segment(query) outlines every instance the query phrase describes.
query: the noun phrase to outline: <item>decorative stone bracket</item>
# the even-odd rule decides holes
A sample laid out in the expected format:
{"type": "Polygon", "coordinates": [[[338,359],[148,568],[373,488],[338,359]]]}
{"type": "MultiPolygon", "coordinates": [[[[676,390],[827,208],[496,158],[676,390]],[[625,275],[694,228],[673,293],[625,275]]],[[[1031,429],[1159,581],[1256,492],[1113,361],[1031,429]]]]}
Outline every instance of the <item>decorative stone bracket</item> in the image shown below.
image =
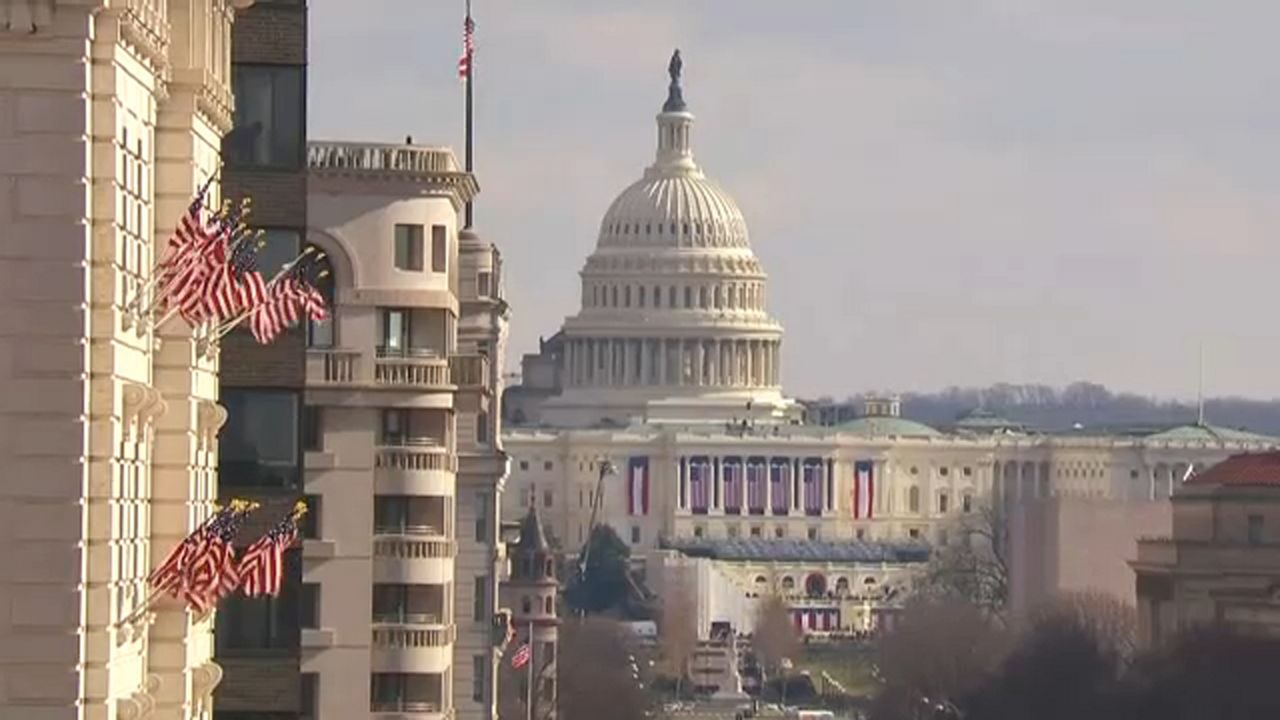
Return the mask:
{"type": "Polygon", "coordinates": [[[155,698],[159,691],[161,684],[160,677],[154,674],[149,674],[144,687],[136,691],[128,698],[116,700],[116,717],[120,720],[147,720],[152,717],[156,703],[155,698]]]}
{"type": "Polygon", "coordinates": [[[223,678],[223,669],[215,662],[211,660],[199,666],[190,669],[192,696],[192,702],[197,712],[201,712],[210,707],[214,691],[223,678]]]}
{"type": "Polygon", "coordinates": [[[144,440],[149,437],[157,419],[167,411],[167,404],[158,390],[149,386],[136,383],[126,383],[123,387],[123,418],[126,429],[126,439],[133,441],[144,440]]]}
{"type": "Polygon", "coordinates": [[[227,420],[228,416],[227,410],[219,404],[210,400],[201,400],[198,405],[197,412],[197,431],[201,449],[208,451],[214,447],[218,433],[227,420]]]}

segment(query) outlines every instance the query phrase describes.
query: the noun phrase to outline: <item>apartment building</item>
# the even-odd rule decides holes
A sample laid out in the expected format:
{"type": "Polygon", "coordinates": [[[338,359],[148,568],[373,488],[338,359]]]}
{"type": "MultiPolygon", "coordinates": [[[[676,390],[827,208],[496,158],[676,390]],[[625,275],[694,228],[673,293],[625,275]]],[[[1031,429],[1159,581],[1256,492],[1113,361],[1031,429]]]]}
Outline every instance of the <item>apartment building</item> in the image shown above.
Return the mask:
{"type": "MultiPolygon", "coordinates": [[[[0,2],[0,365],[0,714],[22,720],[106,720],[110,718],[208,720],[221,671],[213,660],[212,620],[195,617],[178,603],[160,602],[146,613],[148,570],[209,513],[216,489],[216,435],[225,415],[218,403],[217,354],[204,352],[190,328],[174,320],[155,330],[129,306],[149,277],[156,258],[199,186],[217,171],[220,139],[232,126],[230,45],[240,0],[81,2],[0,2]]],[[[222,192],[214,182],[209,199],[218,203],[222,192]]]]}
{"type": "MultiPolygon", "coordinates": [[[[222,181],[228,200],[252,199],[252,210],[246,222],[265,233],[258,258],[259,269],[269,278],[302,250],[307,217],[305,134],[306,125],[307,7],[301,0],[259,0],[240,14],[231,42],[232,88],[235,100],[234,126],[224,139],[222,181]]],[[[269,345],[258,345],[246,331],[235,331],[220,341],[221,370],[220,401],[226,418],[219,437],[219,495],[224,499],[243,496],[263,504],[241,533],[237,544],[249,543],[285,514],[302,493],[302,453],[305,328],[294,328],[269,345]]],[[[248,598],[237,595],[223,601],[215,621],[216,657],[222,677],[215,694],[215,720],[310,720],[316,717],[313,684],[300,675],[300,626],[305,619],[301,582],[300,549],[287,554],[284,586],[278,597],[248,598]]]]}
{"type": "Polygon", "coordinates": [[[309,242],[325,252],[332,271],[334,304],[331,321],[309,328],[306,368],[304,462],[307,495],[320,510],[317,537],[304,543],[304,594],[312,603],[302,635],[304,673],[316,677],[317,702],[324,717],[423,720],[450,717],[493,718],[494,621],[499,566],[497,513],[505,460],[498,445],[496,391],[507,310],[500,293],[500,257],[494,247],[459,227],[460,212],[478,188],[448,148],[313,141],[309,147],[309,242]]]}

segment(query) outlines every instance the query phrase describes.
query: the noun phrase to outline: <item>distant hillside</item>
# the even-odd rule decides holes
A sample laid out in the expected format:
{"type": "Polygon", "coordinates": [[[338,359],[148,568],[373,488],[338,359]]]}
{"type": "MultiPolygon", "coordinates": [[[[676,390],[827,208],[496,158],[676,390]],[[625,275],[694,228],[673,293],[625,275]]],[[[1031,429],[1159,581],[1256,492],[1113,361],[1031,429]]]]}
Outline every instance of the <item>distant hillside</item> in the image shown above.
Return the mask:
{"type": "MultiPolygon", "coordinates": [[[[1197,414],[1195,404],[1154,399],[1130,393],[1115,393],[1098,384],[1079,381],[1061,389],[1043,385],[1018,385],[1002,383],[985,388],[951,388],[935,393],[903,393],[902,415],[932,425],[947,426],[969,410],[979,407],[1035,429],[1049,431],[1067,430],[1078,422],[1087,428],[1130,429],[1167,426],[1195,421],[1197,414]]],[[[1205,410],[1206,421],[1215,425],[1244,429],[1280,437],[1280,400],[1257,400],[1228,397],[1207,399],[1205,410]]],[[[848,400],[860,407],[863,394],[848,400]]]]}

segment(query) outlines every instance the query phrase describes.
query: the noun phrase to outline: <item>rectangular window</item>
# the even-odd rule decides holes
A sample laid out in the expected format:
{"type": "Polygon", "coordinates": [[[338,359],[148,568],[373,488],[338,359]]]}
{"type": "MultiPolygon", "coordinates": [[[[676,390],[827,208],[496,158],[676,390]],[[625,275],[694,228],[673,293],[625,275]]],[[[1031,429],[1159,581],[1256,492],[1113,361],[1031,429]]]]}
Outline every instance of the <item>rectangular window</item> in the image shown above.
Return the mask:
{"type": "Polygon", "coordinates": [[[962,498],[962,510],[964,513],[968,513],[972,511],[972,495],[965,494],[962,498]]]}
{"type": "Polygon", "coordinates": [[[317,673],[302,673],[300,677],[301,694],[299,706],[300,710],[299,720],[318,720],[319,694],[319,677],[317,673]]]}
{"type": "Polygon", "coordinates": [[[394,264],[397,269],[407,271],[421,271],[423,267],[423,256],[424,230],[422,225],[408,224],[396,224],[394,232],[394,264]]]}
{"type": "Polygon", "coordinates": [[[379,712],[441,713],[443,709],[443,690],[441,676],[421,673],[376,673],[371,676],[371,711],[379,712]]]}
{"type": "Polygon", "coordinates": [[[489,297],[491,294],[491,286],[492,276],[489,271],[482,271],[477,273],[477,295],[480,297],[489,297]]]}
{"type": "Polygon", "coordinates": [[[323,451],[323,438],[322,417],[323,411],[320,406],[304,406],[302,422],[303,426],[303,450],[308,451],[323,451]]]}
{"type": "Polygon", "coordinates": [[[479,543],[485,543],[489,540],[488,535],[489,496],[484,493],[476,493],[475,524],[475,541],[479,543]]]}
{"type": "Polygon", "coordinates": [[[235,63],[232,69],[232,89],[235,101],[234,106],[233,128],[223,139],[223,154],[228,163],[234,166],[297,169],[303,166],[305,141],[305,98],[303,92],[303,67],[287,65],[259,65],[235,63]]]}
{"type": "Polygon", "coordinates": [[[219,484],[228,487],[257,487],[296,488],[299,481],[300,400],[298,392],[252,389],[223,389],[220,401],[227,410],[228,418],[220,436],[219,449],[219,484]]]}
{"type": "Polygon", "coordinates": [[[438,273],[443,273],[447,271],[448,244],[447,229],[445,225],[432,225],[431,229],[432,233],[432,271],[438,273]]]}
{"type": "Polygon", "coordinates": [[[317,495],[307,495],[303,497],[308,511],[303,517],[302,525],[300,529],[302,538],[305,539],[319,539],[321,536],[321,496],[317,495]]]}
{"type": "Polygon", "coordinates": [[[947,513],[949,509],[949,497],[947,493],[943,493],[938,496],[938,511],[943,514],[947,513]]]}
{"type": "Polygon", "coordinates": [[[257,269],[262,273],[265,279],[269,280],[299,255],[301,243],[301,234],[298,230],[286,228],[263,228],[262,243],[257,251],[256,258],[257,269]]]}
{"type": "Polygon", "coordinates": [[[478,576],[474,578],[473,620],[478,621],[486,621],[488,618],[488,611],[486,599],[488,584],[488,578],[484,576],[478,576]]]}
{"type": "Polygon", "coordinates": [[[639,544],[641,541],[641,528],[637,526],[631,526],[631,544],[639,544]]]}
{"type": "Polygon", "coordinates": [[[299,553],[295,550],[285,554],[285,578],[280,596],[249,598],[239,594],[228,596],[219,606],[218,621],[215,625],[216,654],[244,655],[249,654],[288,654],[296,651],[299,645],[300,615],[301,605],[299,596],[301,563],[299,553]]]}
{"type": "Polygon", "coordinates": [[[311,629],[320,627],[319,617],[320,613],[320,585],[315,583],[302,583],[301,588],[300,617],[300,627],[311,629]]]}
{"type": "Polygon", "coordinates": [[[473,658],[473,668],[472,697],[474,702],[484,702],[485,694],[486,677],[488,670],[488,663],[486,655],[475,655],[473,658]]]}
{"type": "Polygon", "coordinates": [[[381,441],[383,445],[392,446],[402,446],[408,441],[409,422],[408,411],[404,409],[385,409],[382,414],[382,428],[381,441]]]}
{"type": "Polygon", "coordinates": [[[487,445],[489,441],[489,420],[487,412],[481,412],[477,414],[476,429],[475,435],[477,444],[482,445],[487,445]]]}
{"type": "Polygon", "coordinates": [[[381,337],[379,348],[380,354],[387,355],[403,355],[409,352],[411,333],[410,311],[403,309],[382,309],[381,337]]]}
{"type": "Polygon", "coordinates": [[[553,504],[553,492],[550,490],[545,490],[543,494],[543,504],[545,508],[550,508],[553,504]]]}
{"type": "Polygon", "coordinates": [[[1260,545],[1264,543],[1264,517],[1261,515],[1249,515],[1247,518],[1247,540],[1249,545],[1260,545]]]}
{"type": "Polygon", "coordinates": [[[390,534],[436,536],[443,536],[449,513],[449,501],[445,498],[434,496],[408,496],[379,494],[374,496],[374,534],[390,534]]]}

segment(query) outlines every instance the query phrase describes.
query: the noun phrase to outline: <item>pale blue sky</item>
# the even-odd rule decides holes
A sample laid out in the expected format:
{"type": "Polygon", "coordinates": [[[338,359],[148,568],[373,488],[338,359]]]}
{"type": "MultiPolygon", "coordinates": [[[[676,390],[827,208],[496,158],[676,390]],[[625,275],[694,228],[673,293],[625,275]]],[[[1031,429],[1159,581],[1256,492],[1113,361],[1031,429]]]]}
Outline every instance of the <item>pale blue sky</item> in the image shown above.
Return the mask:
{"type": "MultiPolygon", "coordinates": [[[[841,395],[865,389],[932,389],[948,385],[1089,379],[1120,389],[1186,397],[1195,393],[1197,343],[1205,341],[1209,393],[1280,397],[1280,336],[1275,319],[1280,272],[1280,64],[1273,50],[1280,27],[1280,2],[1265,0],[854,0],[757,1],[477,0],[477,228],[504,248],[511,303],[513,361],[577,309],[579,273],[608,202],[652,160],[653,118],[665,96],[665,62],[675,46],[685,55],[685,96],[698,119],[694,139],[697,160],[742,205],[756,250],[770,274],[770,307],[785,326],[783,381],[793,395],[841,395]]],[[[314,138],[443,143],[462,149],[462,94],[455,75],[463,0],[311,0],[310,133],[314,138]]]]}

